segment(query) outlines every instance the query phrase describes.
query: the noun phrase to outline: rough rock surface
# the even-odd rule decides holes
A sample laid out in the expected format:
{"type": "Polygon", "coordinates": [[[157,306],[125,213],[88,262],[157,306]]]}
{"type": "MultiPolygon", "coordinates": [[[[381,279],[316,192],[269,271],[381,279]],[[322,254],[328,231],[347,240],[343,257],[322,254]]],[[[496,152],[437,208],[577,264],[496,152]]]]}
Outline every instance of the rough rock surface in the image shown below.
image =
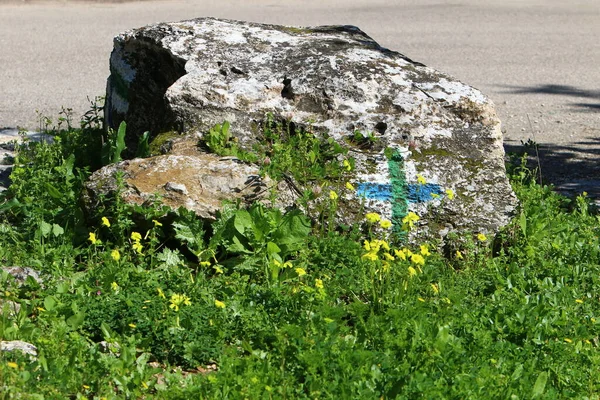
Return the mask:
{"type": "MultiPolygon", "coordinates": [[[[492,102],[477,90],[446,75],[413,61],[401,54],[381,47],[355,26],[332,26],[301,28],[203,18],[181,22],[157,24],[125,32],[116,37],[110,63],[111,75],[107,85],[106,123],[115,129],[123,119],[128,122],[128,146],[137,142],[137,136],[148,129],[153,137],[161,132],[175,129],[187,134],[202,134],[215,124],[230,120],[233,134],[242,146],[249,148],[260,137],[256,134],[267,113],[316,132],[327,132],[350,150],[350,156],[356,159],[355,175],[352,183],[357,189],[355,196],[364,199],[365,211],[375,211],[392,220],[396,228],[410,211],[421,215],[420,231],[436,235],[455,230],[492,231],[507,223],[516,205],[516,199],[506,178],[500,124],[492,102]],[[353,140],[356,131],[361,132],[365,140],[353,140]]],[[[195,189],[186,184],[186,191],[195,189]]]]}
{"type": "Polygon", "coordinates": [[[32,268],[26,267],[10,266],[12,267],[4,267],[0,268],[3,271],[13,276],[17,285],[22,286],[26,281],[28,277],[32,277],[35,281],[41,284],[42,280],[40,277],[40,273],[32,268]]]}
{"type": "Polygon", "coordinates": [[[214,219],[217,212],[225,201],[245,200],[250,202],[268,194],[269,180],[260,179],[258,167],[244,163],[232,157],[221,157],[199,151],[196,147],[197,140],[182,140],[172,145],[170,154],[142,159],[138,158],[110,165],[94,173],[87,184],[84,199],[90,210],[100,197],[99,196],[117,192],[117,172],[122,173],[124,186],[120,192],[123,199],[128,202],[140,205],[153,201],[158,195],[161,201],[175,210],[181,207],[188,208],[204,219],[214,219]]]}
{"type": "Polygon", "coordinates": [[[31,356],[36,357],[37,355],[37,348],[32,344],[19,340],[12,341],[0,341],[0,351],[12,352],[15,351],[20,351],[31,356]]]}

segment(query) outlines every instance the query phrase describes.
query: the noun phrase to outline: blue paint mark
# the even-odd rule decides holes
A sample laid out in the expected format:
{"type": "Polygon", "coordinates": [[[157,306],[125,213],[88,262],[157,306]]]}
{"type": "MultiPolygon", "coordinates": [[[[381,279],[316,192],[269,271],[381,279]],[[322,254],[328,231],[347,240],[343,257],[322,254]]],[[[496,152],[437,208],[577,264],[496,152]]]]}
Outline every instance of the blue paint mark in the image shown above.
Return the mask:
{"type": "Polygon", "coordinates": [[[434,200],[435,197],[443,194],[442,188],[438,184],[427,183],[423,184],[408,184],[408,198],[409,202],[414,203],[422,203],[434,200]]]}
{"type": "Polygon", "coordinates": [[[357,193],[359,197],[364,197],[370,199],[384,201],[392,201],[392,184],[363,183],[359,183],[357,186],[357,193]]]}
{"type": "MultiPolygon", "coordinates": [[[[440,196],[444,193],[440,185],[429,183],[424,184],[408,184],[408,201],[411,203],[422,203],[434,200],[435,196],[440,196]]],[[[370,199],[391,202],[393,198],[392,193],[392,184],[363,183],[357,184],[357,192],[358,196],[370,199]]]]}

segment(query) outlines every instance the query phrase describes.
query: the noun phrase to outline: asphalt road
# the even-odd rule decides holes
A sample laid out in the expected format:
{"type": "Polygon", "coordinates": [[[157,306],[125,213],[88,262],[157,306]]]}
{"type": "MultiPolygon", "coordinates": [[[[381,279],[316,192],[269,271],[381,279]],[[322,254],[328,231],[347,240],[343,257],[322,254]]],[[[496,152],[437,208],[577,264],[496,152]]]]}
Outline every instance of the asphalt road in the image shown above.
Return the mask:
{"type": "Polygon", "coordinates": [[[183,0],[131,2],[73,1],[36,1],[0,0],[0,127],[23,127],[36,130],[40,125],[37,112],[55,119],[62,107],[72,108],[76,118],[89,108],[87,98],[104,94],[113,36],[124,30],[160,21],[171,21],[208,16],[292,25],[352,24],[358,26],[381,44],[455,77],[481,90],[495,102],[504,127],[506,149],[511,152],[530,139],[540,144],[542,177],[547,181],[579,191],[587,190],[600,196],[600,42],[600,0],[370,0],[183,0]]]}

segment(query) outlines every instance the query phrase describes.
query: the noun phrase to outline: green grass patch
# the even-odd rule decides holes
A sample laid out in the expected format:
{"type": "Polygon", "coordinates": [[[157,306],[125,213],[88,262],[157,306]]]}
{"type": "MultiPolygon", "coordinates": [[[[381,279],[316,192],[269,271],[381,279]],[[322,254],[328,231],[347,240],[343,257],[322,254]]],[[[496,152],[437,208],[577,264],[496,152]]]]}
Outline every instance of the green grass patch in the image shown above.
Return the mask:
{"type": "MultiPolygon", "coordinates": [[[[24,340],[38,347],[37,358],[14,352],[0,352],[0,398],[162,399],[217,398],[364,399],[421,398],[452,399],[597,398],[600,391],[600,356],[599,347],[600,315],[600,221],[584,194],[571,201],[534,182],[529,171],[514,164],[509,168],[512,185],[521,202],[516,218],[494,238],[464,236],[439,248],[437,242],[408,246],[369,226],[326,229],[297,210],[285,212],[256,204],[248,208],[226,204],[216,222],[209,226],[184,209],[174,213],[160,206],[132,207],[117,201],[100,209],[98,215],[85,216],[78,201],[85,180],[100,164],[101,133],[97,127],[53,132],[55,143],[32,144],[19,148],[11,186],[0,201],[0,258],[2,265],[34,267],[43,274],[43,284],[30,279],[20,286],[6,273],[0,273],[0,340],[24,340]],[[11,302],[21,304],[18,313],[11,302]]],[[[341,177],[345,167],[335,160],[345,152],[331,143],[301,132],[288,138],[271,133],[261,152],[271,163],[263,163],[266,174],[284,174],[281,165],[301,172],[298,181],[341,177]],[[281,144],[290,139],[299,150],[294,154],[281,144]]],[[[232,155],[241,154],[224,125],[214,130],[207,146],[232,155]]]]}

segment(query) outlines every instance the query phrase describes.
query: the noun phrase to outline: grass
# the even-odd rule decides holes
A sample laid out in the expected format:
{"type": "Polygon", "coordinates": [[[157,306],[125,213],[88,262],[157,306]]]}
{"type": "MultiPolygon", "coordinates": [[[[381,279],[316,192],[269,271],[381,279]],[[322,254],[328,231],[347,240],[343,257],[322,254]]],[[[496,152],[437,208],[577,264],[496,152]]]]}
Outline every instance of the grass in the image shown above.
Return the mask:
{"type": "MultiPolygon", "coordinates": [[[[537,185],[531,172],[515,163],[509,165],[510,180],[522,204],[515,219],[496,236],[450,241],[438,250],[436,242],[410,246],[394,241],[385,229],[370,229],[381,222],[372,214],[361,228],[321,229],[318,220],[295,210],[287,213],[256,204],[246,209],[235,204],[226,205],[215,223],[209,226],[184,209],[174,213],[158,205],[134,208],[117,200],[105,202],[94,215],[85,215],[79,201],[82,186],[92,170],[100,166],[101,130],[93,123],[83,128],[52,132],[56,141],[20,147],[12,176],[13,184],[0,201],[0,259],[3,265],[31,266],[43,273],[43,284],[30,279],[20,286],[6,273],[0,274],[0,302],[4,302],[0,323],[0,340],[24,340],[38,347],[37,358],[14,352],[0,352],[0,398],[46,399],[63,398],[81,399],[154,398],[342,399],[421,398],[452,399],[599,398],[600,264],[598,239],[600,222],[584,194],[573,200],[556,195],[550,187],[537,185]],[[21,304],[16,314],[10,302],[21,304]]],[[[269,170],[278,159],[291,165],[305,161],[285,152],[270,155],[269,170]]],[[[324,212],[334,212],[336,197],[326,192],[321,197],[324,212]]],[[[327,176],[336,176],[345,168],[329,166],[327,176]]],[[[321,146],[308,137],[312,149],[321,146]]]]}

